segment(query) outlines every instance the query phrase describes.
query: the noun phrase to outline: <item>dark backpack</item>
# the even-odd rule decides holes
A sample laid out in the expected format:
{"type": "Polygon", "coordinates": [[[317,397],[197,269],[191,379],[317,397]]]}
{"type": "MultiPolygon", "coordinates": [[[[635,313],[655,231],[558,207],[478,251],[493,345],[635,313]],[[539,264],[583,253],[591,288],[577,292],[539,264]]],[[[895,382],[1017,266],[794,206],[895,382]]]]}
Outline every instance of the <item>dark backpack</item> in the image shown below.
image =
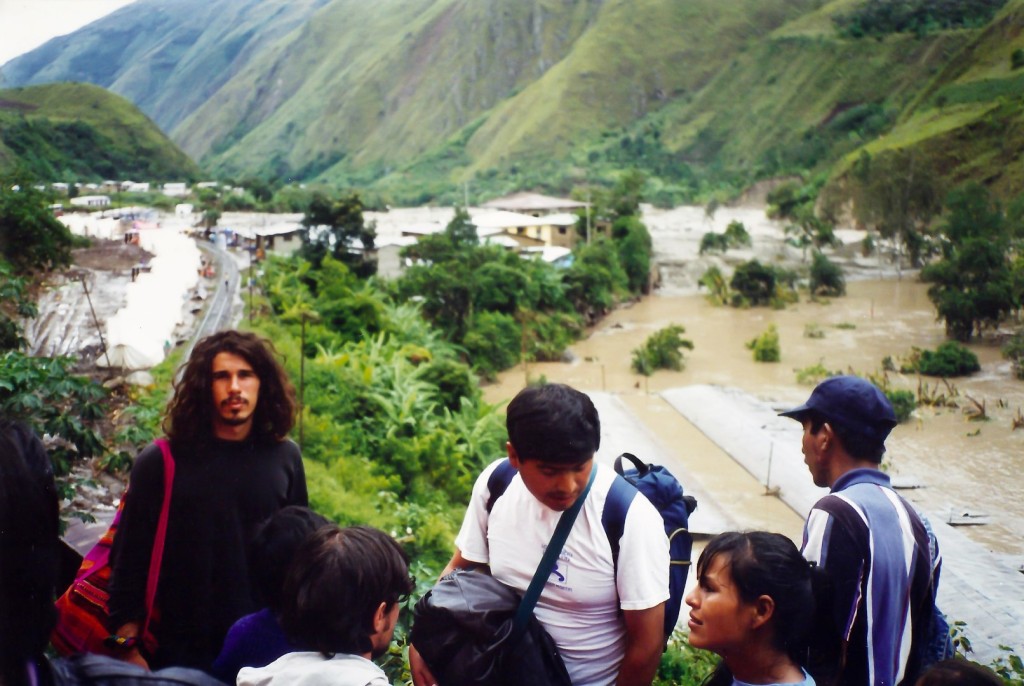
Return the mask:
{"type": "MultiPolygon", "coordinates": [[[[633,499],[639,491],[649,500],[662,517],[670,546],[670,560],[669,597],[665,610],[665,635],[666,641],[675,628],[683,600],[685,585],[691,562],[692,538],[688,529],[688,517],[696,509],[697,501],[693,496],[684,495],[682,484],[663,467],[646,463],[630,453],[624,453],[615,460],[615,470],[618,474],[609,491],[602,514],[602,525],[610,543],[615,570],[617,575],[619,549],[627,512],[633,499]],[[632,463],[634,468],[623,470],[622,458],[632,463]]],[[[488,513],[492,510],[494,503],[505,491],[517,472],[506,458],[490,474],[487,482],[489,497],[486,507],[488,513]]]]}

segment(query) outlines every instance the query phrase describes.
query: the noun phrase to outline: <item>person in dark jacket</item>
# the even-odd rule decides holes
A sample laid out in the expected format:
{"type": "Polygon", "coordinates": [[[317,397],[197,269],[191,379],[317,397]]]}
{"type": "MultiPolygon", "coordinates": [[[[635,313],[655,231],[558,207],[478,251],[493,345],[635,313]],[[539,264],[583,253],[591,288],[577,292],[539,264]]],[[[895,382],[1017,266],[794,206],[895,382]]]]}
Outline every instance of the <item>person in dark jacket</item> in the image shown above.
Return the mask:
{"type": "Polygon", "coordinates": [[[238,672],[242,667],[264,667],[283,655],[301,649],[285,635],[280,623],[284,600],[284,583],[288,569],[302,543],[318,529],[331,523],[326,518],[305,507],[289,506],[279,511],[260,527],[251,546],[250,555],[254,586],[265,608],[241,618],[229,629],[222,650],[213,664],[212,673],[226,683],[235,683],[238,672]]]}
{"type": "Polygon", "coordinates": [[[50,460],[39,438],[25,426],[0,419],[0,684],[7,686],[217,686],[221,683],[200,671],[184,668],[174,668],[153,672],[104,656],[86,655],[50,660],[44,653],[56,620],[53,601],[58,573],[60,554],[58,499],[50,460]]]}
{"type": "Polygon", "coordinates": [[[252,586],[247,550],[258,526],[277,511],[290,505],[307,506],[308,500],[300,449],[286,437],[294,424],[295,393],[269,343],[251,333],[224,330],[198,342],[170,399],[164,425],[176,465],[166,537],[155,602],[158,620],[150,625],[158,647],[148,655],[139,634],[145,616],[145,589],[152,546],[164,492],[162,454],[154,444],[142,451],[134,463],[119,530],[114,542],[110,605],[112,640],[123,646],[125,660],[145,666],[186,666],[209,670],[233,622],[260,608],[252,586]]]}

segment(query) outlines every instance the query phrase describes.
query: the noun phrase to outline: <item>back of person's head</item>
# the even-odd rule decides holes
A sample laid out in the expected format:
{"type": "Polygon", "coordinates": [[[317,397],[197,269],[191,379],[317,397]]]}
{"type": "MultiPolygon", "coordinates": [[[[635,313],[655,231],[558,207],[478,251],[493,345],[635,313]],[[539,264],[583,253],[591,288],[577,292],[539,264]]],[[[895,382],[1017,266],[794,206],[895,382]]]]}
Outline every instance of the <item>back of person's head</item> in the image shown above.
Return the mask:
{"type": "Polygon", "coordinates": [[[286,577],[281,622],[286,633],[293,641],[329,656],[340,653],[361,655],[373,650],[374,618],[382,602],[389,610],[413,591],[414,585],[408,573],[408,559],[399,544],[384,532],[365,526],[340,527],[328,525],[311,534],[300,547],[286,577]]]}
{"type": "Polygon", "coordinates": [[[600,422],[597,410],[587,395],[563,384],[546,384],[525,388],[516,395],[507,408],[506,423],[509,439],[520,459],[527,459],[566,464],[576,464],[592,458],[600,446],[600,422]]]}
{"type": "Polygon", "coordinates": [[[993,671],[979,664],[960,658],[952,658],[937,662],[927,669],[916,682],[914,686],[1002,686],[1003,680],[993,671]]]}
{"type": "Polygon", "coordinates": [[[330,523],[328,519],[306,507],[298,506],[288,506],[278,511],[264,522],[257,531],[250,546],[250,554],[253,585],[261,602],[276,614],[281,612],[284,583],[289,566],[304,540],[318,529],[330,523]]]}
{"type": "Polygon", "coordinates": [[[56,618],[53,602],[59,559],[59,513],[57,493],[49,459],[39,439],[24,426],[0,419],[0,684],[21,684],[26,677],[25,662],[42,656],[56,618]]]}
{"type": "Polygon", "coordinates": [[[709,569],[718,556],[727,556],[730,576],[737,589],[739,597],[746,603],[752,603],[762,596],[769,596],[775,605],[771,621],[775,647],[799,663],[806,641],[807,632],[814,614],[814,597],[811,568],[792,541],[781,534],[759,531],[747,532],[726,532],[711,539],[700,556],[696,571],[698,580],[709,569]]]}

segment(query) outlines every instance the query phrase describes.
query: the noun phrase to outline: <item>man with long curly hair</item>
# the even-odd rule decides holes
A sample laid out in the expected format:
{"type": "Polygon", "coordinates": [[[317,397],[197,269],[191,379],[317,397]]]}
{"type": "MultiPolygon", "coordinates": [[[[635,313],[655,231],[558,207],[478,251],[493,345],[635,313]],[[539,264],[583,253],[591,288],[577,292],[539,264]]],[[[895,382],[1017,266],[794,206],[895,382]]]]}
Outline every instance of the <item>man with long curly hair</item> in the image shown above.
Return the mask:
{"type": "Polygon", "coordinates": [[[263,521],[285,506],[309,504],[300,450],[287,436],[294,423],[295,392],[269,343],[250,333],[224,330],[198,342],[176,386],[163,423],[176,464],[167,530],[156,598],[156,620],[150,625],[159,645],[153,654],[145,654],[138,635],[145,612],[145,590],[151,551],[164,492],[161,450],[153,444],[140,452],[131,472],[130,488],[115,541],[110,610],[115,642],[123,647],[125,660],[155,667],[182,665],[208,670],[219,651],[226,633],[235,620],[259,608],[251,582],[247,548],[254,532],[263,521]]]}

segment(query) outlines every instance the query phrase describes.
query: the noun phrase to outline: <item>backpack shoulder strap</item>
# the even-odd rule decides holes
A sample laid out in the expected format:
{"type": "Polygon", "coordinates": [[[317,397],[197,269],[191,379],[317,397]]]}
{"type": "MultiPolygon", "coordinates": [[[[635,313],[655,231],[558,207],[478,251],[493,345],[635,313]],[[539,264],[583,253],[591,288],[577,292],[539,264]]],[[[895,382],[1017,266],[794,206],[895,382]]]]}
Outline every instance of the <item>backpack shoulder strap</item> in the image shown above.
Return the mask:
{"type": "Polygon", "coordinates": [[[490,513],[496,501],[505,491],[517,473],[517,470],[511,465],[510,461],[506,458],[499,463],[489,476],[487,482],[489,496],[486,506],[486,511],[490,513]]]}
{"type": "Polygon", "coordinates": [[[617,575],[617,563],[621,539],[623,534],[626,516],[632,501],[638,493],[636,487],[629,483],[621,474],[617,474],[608,492],[602,513],[601,521],[611,547],[613,563],[617,575]]]}

